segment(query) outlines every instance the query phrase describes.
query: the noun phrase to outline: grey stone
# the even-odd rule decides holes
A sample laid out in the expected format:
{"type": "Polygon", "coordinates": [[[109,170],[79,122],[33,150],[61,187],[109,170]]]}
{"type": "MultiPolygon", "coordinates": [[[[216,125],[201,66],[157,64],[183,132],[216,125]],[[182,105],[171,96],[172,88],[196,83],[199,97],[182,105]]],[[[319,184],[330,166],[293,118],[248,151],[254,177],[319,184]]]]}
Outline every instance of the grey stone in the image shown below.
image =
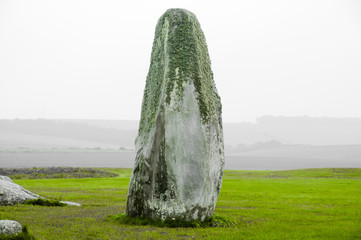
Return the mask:
{"type": "Polygon", "coordinates": [[[5,180],[0,180],[0,205],[12,205],[20,203],[22,203],[28,200],[40,198],[40,196],[30,191],[25,189],[19,185],[15,183],[5,180]]]}
{"type": "Polygon", "coordinates": [[[65,204],[69,206],[77,206],[77,207],[81,206],[81,204],[69,201],[60,201],[60,202],[65,204]]]}
{"type": "Polygon", "coordinates": [[[184,9],[170,9],[159,19],[156,29],[151,58],[151,62],[143,98],[141,118],[138,135],[136,141],[136,157],[127,197],[127,215],[133,217],[145,217],[150,219],[204,220],[210,218],[213,214],[221,186],[224,162],[224,149],[221,110],[221,102],[214,83],[206,42],[198,21],[194,14],[184,9]]]}
{"type": "MultiPolygon", "coordinates": [[[[39,198],[43,199],[47,199],[45,198],[40,196],[24,188],[17,184],[12,182],[12,181],[9,177],[1,176],[0,181],[0,205],[12,205],[19,204],[23,203],[28,200],[39,199],[39,198]]],[[[81,204],[73,202],[65,201],[61,201],[61,202],[66,204],[69,206],[81,206],[81,204]]]]}
{"type": "Polygon", "coordinates": [[[0,176],[0,180],[1,180],[9,182],[13,182],[12,179],[6,176],[0,176]]]}
{"type": "Polygon", "coordinates": [[[0,234],[9,235],[14,235],[19,233],[22,232],[22,228],[21,224],[15,221],[9,220],[0,220],[0,234]]]}

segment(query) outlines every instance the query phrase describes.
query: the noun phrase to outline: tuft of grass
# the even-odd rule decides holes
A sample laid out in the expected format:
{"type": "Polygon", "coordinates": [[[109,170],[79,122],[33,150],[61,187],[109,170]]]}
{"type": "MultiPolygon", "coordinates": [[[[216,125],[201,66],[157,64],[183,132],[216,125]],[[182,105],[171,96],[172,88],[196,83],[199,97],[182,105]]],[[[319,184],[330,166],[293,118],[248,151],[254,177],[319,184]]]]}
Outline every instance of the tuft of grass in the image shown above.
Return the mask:
{"type": "Polygon", "coordinates": [[[19,233],[14,235],[10,235],[0,234],[0,239],[3,240],[36,240],[36,239],[28,230],[26,225],[22,227],[22,232],[19,233]]]}
{"type": "Polygon", "coordinates": [[[177,220],[151,220],[146,218],[132,217],[127,216],[125,213],[121,213],[113,216],[108,216],[107,220],[113,221],[121,224],[141,226],[144,226],[148,225],[157,227],[180,228],[196,228],[219,227],[229,227],[235,225],[236,223],[228,218],[224,216],[220,216],[216,215],[211,217],[211,218],[204,221],[195,220],[191,221],[177,220]]]}
{"type": "Polygon", "coordinates": [[[53,200],[41,199],[40,198],[38,199],[28,200],[23,203],[27,205],[31,205],[48,206],[66,206],[66,204],[62,203],[61,202],[57,200],[53,200]]]}

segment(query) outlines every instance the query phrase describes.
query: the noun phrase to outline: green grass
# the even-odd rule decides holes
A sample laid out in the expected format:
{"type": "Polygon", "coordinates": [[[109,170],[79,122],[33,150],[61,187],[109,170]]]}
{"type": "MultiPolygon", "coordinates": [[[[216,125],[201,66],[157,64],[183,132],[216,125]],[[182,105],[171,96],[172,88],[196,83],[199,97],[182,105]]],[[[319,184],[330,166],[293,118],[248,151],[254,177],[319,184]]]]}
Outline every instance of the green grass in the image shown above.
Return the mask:
{"type": "Polygon", "coordinates": [[[216,207],[215,214],[233,221],[235,225],[228,227],[212,227],[200,228],[186,227],[174,228],[149,225],[121,221],[109,221],[109,216],[116,216],[125,212],[125,204],[131,169],[106,169],[105,170],[119,174],[117,178],[45,179],[28,179],[14,180],[19,184],[28,189],[49,199],[59,199],[81,203],[82,207],[48,207],[27,205],[5,206],[0,206],[0,219],[9,219],[18,221],[23,225],[27,225],[31,233],[38,239],[223,239],[361,239],[361,169],[313,169],[282,171],[225,171],[221,192],[216,207]]]}

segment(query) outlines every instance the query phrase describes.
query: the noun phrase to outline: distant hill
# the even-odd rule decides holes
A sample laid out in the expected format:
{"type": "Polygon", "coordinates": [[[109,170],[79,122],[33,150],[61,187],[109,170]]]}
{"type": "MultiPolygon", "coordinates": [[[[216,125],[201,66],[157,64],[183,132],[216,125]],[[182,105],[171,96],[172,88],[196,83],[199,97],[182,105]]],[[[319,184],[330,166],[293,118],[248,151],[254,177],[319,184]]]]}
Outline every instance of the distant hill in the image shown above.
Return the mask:
{"type": "MultiPolygon", "coordinates": [[[[281,141],[281,139],[270,135],[264,131],[259,129],[256,124],[246,123],[224,123],[224,135],[226,144],[235,146],[239,144],[252,144],[261,141],[267,141],[276,140],[281,141]]],[[[112,128],[125,131],[123,130],[135,131],[134,140],[139,126],[139,121],[133,120],[78,120],[69,120],[59,120],[62,121],[76,123],[81,123],[86,124],[90,126],[102,128],[112,128]]]]}
{"type": "MultiPolygon", "coordinates": [[[[224,136],[227,153],[233,153],[242,151],[245,149],[256,149],[273,148],[281,145],[361,145],[361,119],[343,118],[322,118],[300,117],[281,117],[265,116],[257,119],[256,123],[224,123],[224,136]]],[[[61,148],[70,147],[96,147],[118,149],[119,147],[134,148],[134,143],[137,132],[139,122],[131,120],[92,120],[86,119],[82,120],[62,119],[39,119],[25,120],[16,119],[14,120],[0,120],[0,148],[14,148],[18,147],[41,148],[46,148],[57,147],[61,148]]]]}
{"type": "Polygon", "coordinates": [[[284,117],[264,116],[257,119],[256,125],[261,131],[265,132],[271,136],[275,136],[284,143],[295,144],[326,145],[361,145],[361,118],[336,118],[322,117],[318,118],[314,117],[284,117]]]}
{"type": "MultiPolygon", "coordinates": [[[[258,119],[256,123],[224,123],[225,148],[227,169],[289,169],[323,167],[361,167],[361,119],[323,119],[302,117],[298,118],[278,117],[263,117],[258,119]]],[[[106,120],[67,120],[63,119],[51,120],[38,119],[34,120],[0,120],[0,166],[18,167],[47,166],[84,166],[133,167],[135,155],[134,151],[115,151],[123,148],[134,149],[134,141],[137,134],[138,121],[106,120]]]]}
{"type": "MultiPolygon", "coordinates": [[[[259,142],[265,142],[274,140],[284,144],[329,145],[361,145],[361,118],[336,118],[322,117],[322,118],[302,116],[300,117],[264,116],[257,119],[255,123],[249,123],[245,122],[239,123],[224,123],[224,136],[226,145],[231,145],[235,147],[240,144],[250,145],[259,142]]],[[[121,130],[137,130],[139,121],[111,120],[66,120],[72,122],[85,123],[92,126],[101,127],[112,127],[121,130]]]]}
{"type": "Polygon", "coordinates": [[[75,123],[80,123],[95,127],[104,128],[112,128],[120,130],[126,130],[124,131],[131,130],[137,130],[139,126],[139,121],[133,120],[111,120],[91,119],[57,119],[56,121],[70,122],[75,123]]]}
{"type": "Polygon", "coordinates": [[[136,129],[122,130],[116,128],[104,127],[98,127],[83,123],[61,120],[51,120],[37,119],[35,120],[0,120],[0,147],[3,148],[28,147],[32,148],[65,147],[77,147],[81,148],[90,147],[94,147],[111,148],[115,149],[121,147],[134,148],[134,141],[137,131],[136,129]]]}

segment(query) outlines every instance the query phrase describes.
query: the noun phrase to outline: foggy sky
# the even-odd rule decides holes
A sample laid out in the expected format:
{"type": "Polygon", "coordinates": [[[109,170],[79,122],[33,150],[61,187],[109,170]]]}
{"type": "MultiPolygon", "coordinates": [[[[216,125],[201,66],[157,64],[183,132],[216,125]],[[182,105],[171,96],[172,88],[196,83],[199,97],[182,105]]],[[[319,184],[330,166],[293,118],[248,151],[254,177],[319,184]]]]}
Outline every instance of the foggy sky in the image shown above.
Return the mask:
{"type": "Polygon", "coordinates": [[[217,88],[222,100],[224,121],[251,121],[262,115],[353,117],[361,117],[361,1],[340,0],[336,1],[325,0],[287,1],[137,1],[38,1],[10,1],[0,0],[0,118],[46,118],[139,119],[145,81],[149,66],[151,49],[157,20],[169,8],[185,8],[195,13],[206,36],[217,88]]]}

